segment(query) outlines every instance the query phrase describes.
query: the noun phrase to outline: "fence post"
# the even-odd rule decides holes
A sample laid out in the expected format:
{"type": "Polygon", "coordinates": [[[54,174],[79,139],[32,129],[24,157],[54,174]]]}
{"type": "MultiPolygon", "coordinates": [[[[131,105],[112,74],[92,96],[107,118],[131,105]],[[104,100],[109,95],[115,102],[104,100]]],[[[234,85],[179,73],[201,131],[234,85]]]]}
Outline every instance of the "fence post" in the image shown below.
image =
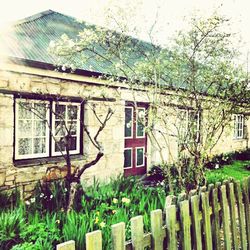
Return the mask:
{"type": "Polygon", "coordinates": [[[100,230],[96,230],[98,231],[91,232],[86,234],[86,250],[102,250],[102,234],[100,230]]]}
{"type": "Polygon", "coordinates": [[[227,250],[231,250],[230,228],[229,219],[230,221],[229,214],[229,209],[226,194],[226,189],[225,185],[222,185],[220,188],[220,193],[219,191],[221,205],[222,213],[223,230],[224,232],[224,241],[225,249],[227,250]]]}
{"type": "Polygon", "coordinates": [[[243,199],[245,207],[245,215],[246,229],[247,241],[248,245],[248,249],[250,249],[250,211],[249,194],[249,180],[248,178],[244,178],[242,183],[243,199]]]}
{"type": "Polygon", "coordinates": [[[144,249],[143,238],[144,234],[143,227],[143,217],[141,216],[136,216],[131,219],[131,234],[132,246],[134,250],[142,250],[144,249]]]}
{"type": "Polygon", "coordinates": [[[153,243],[152,241],[153,249],[156,250],[162,250],[163,248],[163,239],[164,241],[162,228],[163,224],[162,215],[162,210],[158,209],[158,210],[151,211],[151,228],[153,243]]]}
{"type": "Polygon", "coordinates": [[[241,248],[244,250],[248,249],[247,248],[246,232],[244,222],[244,207],[242,197],[242,191],[241,186],[239,181],[236,181],[235,184],[235,191],[237,203],[238,209],[239,224],[240,228],[241,242],[241,248]]]}
{"type": "Polygon", "coordinates": [[[56,250],[75,250],[75,241],[72,240],[59,244],[56,246],[56,250]]]}
{"type": "Polygon", "coordinates": [[[211,226],[211,222],[209,200],[209,193],[207,192],[203,192],[202,194],[201,192],[202,207],[202,211],[203,225],[205,236],[205,245],[206,249],[212,249],[212,241],[211,226]]]}
{"type": "Polygon", "coordinates": [[[191,211],[192,229],[192,236],[194,244],[194,248],[197,250],[202,250],[202,246],[201,231],[201,218],[199,210],[199,202],[200,200],[198,195],[196,195],[191,197],[191,211]]]}
{"type": "Polygon", "coordinates": [[[168,243],[167,244],[168,250],[176,250],[177,248],[177,242],[176,237],[177,239],[176,232],[176,207],[175,205],[171,205],[166,207],[166,219],[167,235],[167,239],[168,243]]]}
{"type": "Polygon", "coordinates": [[[186,250],[191,250],[191,236],[190,227],[191,223],[190,218],[189,201],[187,200],[186,200],[179,203],[180,213],[181,230],[182,236],[181,249],[186,250]]]}
{"type": "Polygon", "coordinates": [[[125,224],[126,223],[122,222],[111,226],[112,232],[112,244],[113,250],[125,250],[125,224]]]}
{"type": "Polygon", "coordinates": [[[239,249],[239,245],[237,236],[238,232],[237,234],[236,216],[236,210],[235,206],[236,204],[234,190],[234,186],[232,182],[227,184],[227,193],[229,200],[230,215],[231,221],[231,226],[232,238],[233,248],[235,249],[239,249]]]}

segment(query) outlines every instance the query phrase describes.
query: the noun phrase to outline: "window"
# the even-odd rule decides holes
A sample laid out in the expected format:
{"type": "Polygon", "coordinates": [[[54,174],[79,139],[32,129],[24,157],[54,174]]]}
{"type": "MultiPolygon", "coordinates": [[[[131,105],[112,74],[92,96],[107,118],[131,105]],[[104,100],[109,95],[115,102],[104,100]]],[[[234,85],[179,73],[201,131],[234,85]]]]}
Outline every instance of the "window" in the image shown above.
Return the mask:
{"type": "Polygon", "coordinates": [[[144,137],[145,137],[145,131],[144,127],[145,121],[145,108],[138,108],[137,111],[137,117],[136,122],[137,120],[136,127],[136,136],[137,138],[144,137]]]}
{"type": "Polygon", "coordinates": [[[145,159],[144,152],[144,147],[137,147],[136,150],[136,167],[139,167],[144,166],[144,157],[145,159]]]}
{"type": "Polygon", "coordinates": [[[125,148],[124,151],[124,168],[132,168],[132,148],[125,148]]]}
{"type": "Polygon", "coordinates": [[[234,115],[234,138],[237,139],[243,139],[244,135],[244,116],[241,114],[236,114],[238,115],[234,115]]]}
{"type": "Polygon", "coordinates": [[[50,104],[47,102],[41,102],[33,100],[28,102],[22,99],[18,99],[16,102],[16,148],[15,153],[16,159],[32,158],[37,157],[44,157],[49,156],[49,129],[46,122],[49,118],[48,105],[50,104]]]}
{"type": "Polygon", "coordinates": [[[42,157],[59,156],[65,153],[65,139],[68,138],[70,151],[71,154],[76,154],[80,153],[80,103],[62,102],[46,101],[17,98],[15,104],[15,160],[23,159],[38,158],[42,157]]]}
{"type": "Polygon", "coordinates": [[[126,107],[125,110],[125,128],[124,126],[125,132],[125,137],[128,138],[132,138],[133,136],[133,108],[131,107],[126,107]]]}
{"type": "Polygon", "coordinates": [[[79,153],[80,139],[79,135],[80,133],[80,112],[78,112],[80,109],[80,104],[63,102],[55,103],[54,101],[53,106],[52,118],[53,122],[52,130],[54,137],[52,143],[52,155],[61,155],[61,153],[66,153],[65,148],[65,136],[70,133],[69,144],[70,153],[73,154],[79,153]]]}

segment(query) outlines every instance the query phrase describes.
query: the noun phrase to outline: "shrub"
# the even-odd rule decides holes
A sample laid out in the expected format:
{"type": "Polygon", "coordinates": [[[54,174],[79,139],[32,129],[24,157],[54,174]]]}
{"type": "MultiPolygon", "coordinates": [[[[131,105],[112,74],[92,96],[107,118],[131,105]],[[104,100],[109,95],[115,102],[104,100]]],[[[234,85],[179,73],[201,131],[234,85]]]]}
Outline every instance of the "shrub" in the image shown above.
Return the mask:
{"type": "Polygon", "coordinates": [[[229,176],[225,174],[218,172],[220,173],[210,171],[206,173],[206,178],[207,184],[215,184],[217,182],[223,182],[224,180],[228,180],[229,178],[229,176]]]}
{"type": "Polygon", "coordinates": [[[15,210],[3,211],[0,215],[0,249],[10,249],[13,245],[18,243],[19,241],[20,243],[20,235],[23,223],[25,223],[24,215],[24,211],[22,207],[18,208],[13,209],[15,210]]]}

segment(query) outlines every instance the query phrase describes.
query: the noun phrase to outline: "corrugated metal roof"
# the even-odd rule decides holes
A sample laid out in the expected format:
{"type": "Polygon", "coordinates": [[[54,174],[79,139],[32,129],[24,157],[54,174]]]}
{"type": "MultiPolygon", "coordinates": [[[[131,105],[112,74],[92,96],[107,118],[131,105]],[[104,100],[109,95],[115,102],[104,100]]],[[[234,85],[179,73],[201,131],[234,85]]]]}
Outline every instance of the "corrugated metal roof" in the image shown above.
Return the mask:
{"type": "MultiPolygon", "coordinates": [[[[0,45],[2,48],[2,52],[4,52],[5,56],[51,64],[56,64],[57,61],[55,56],[51,55],[48,51],[50,41],[55,41],[60,38],[62,34],[66,34],[71,38],[75,38],[79,32],[86,28],[87,24],[83,22],[78,22],[75,18],[50,10],[48,10],[19,21],[12,26],[7,31],[0,33],[0,45]]],[[[74,61],[77,61],[77,68],[84,70],[100,73],[109,73],[109,65],[105,62],[91,57],[87,62],[83,61],[79,58],[74,58],[74,61]]],[[[131,58],[133,62],[135,58],[131,58]]],[[[1,52],[1,48],[0,46],[0,54],[1,52]]],[[[88,53],[87,51],[83,53],[88,53]]]]}

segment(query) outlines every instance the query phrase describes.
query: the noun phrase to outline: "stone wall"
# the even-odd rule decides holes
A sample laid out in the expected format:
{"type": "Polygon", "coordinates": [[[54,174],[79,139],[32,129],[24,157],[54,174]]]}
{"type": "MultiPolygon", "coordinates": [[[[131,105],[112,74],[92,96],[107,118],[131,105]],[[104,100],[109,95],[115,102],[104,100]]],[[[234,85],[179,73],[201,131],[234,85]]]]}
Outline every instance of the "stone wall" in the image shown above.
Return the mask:
{"type": "MultiPolygon", "coordinates": [[[[66,175],[65,162],[59,159],[55,161],[41,164],[30,164],[26,166],[15,166],[13,159],[14,133],[14,102],[13,93],[21,93],[19,94],[31,93],[57,95],[68,97],[80,97],[84,99],[93,98],[84,105],[84,122],[93,136],[99,125],[91,109],[91,105],[95,104],[97,113],[102,116],[106,113],[109,107],[115,112],[100,137],[100,141],[103,143],[105,155],[96,165],[87,170],[83,177],[83,182],[87,185],[92,184],[94,177],[104,182],[123,173],[124,128],[124,111],[125,101],[134,101],[134,93],[123,87],[120,83],[112,85],[107,89],[103,81],[98,79],[89,78],[82,76],[32,68],[23,66],[18,66],[14,65],[11,69],[0,70],[0,175],[0,189],[13,187],[18,184],[26,192],[31,192],[36,182],[42,179],[49,179],[62,178],[66,175]],[[104,101],[105,98],[111,98],[116,99],[113,101],[104,101]],[[57,166],[62,167],[58,170],[57,166]]],[[[241,149],[245,149],[248,145],[248,139],[240,140],[234,140],[232,129],[229,129],[224,135],[214,150],[214,152],[228,152],[241,149]]],[[[94,159],[96,153],[95,149],[84,133],[83,138],[83,144],[84,156],[80,157],[72,158],[72,163],[74,167],[87,161],[94,159]]],[[[156,146],[148,139],[147,160],[147,166],[149,169],[152,165],[160,162],[159,152],[156,146]]],[[[177,142],[171,137],[169,147],[163,150],[164,157],[170,162],[177,158],[177,142]]],[[[139,102],[149,102],[148,96],[143,92],[136,92],[136,100],[139,102]]],[[[164,126],[159,124],[159,130],[162,130],[164,126]]],[[[250,122],[248,119],[247,124],[249,130],[250,122]]]]}

